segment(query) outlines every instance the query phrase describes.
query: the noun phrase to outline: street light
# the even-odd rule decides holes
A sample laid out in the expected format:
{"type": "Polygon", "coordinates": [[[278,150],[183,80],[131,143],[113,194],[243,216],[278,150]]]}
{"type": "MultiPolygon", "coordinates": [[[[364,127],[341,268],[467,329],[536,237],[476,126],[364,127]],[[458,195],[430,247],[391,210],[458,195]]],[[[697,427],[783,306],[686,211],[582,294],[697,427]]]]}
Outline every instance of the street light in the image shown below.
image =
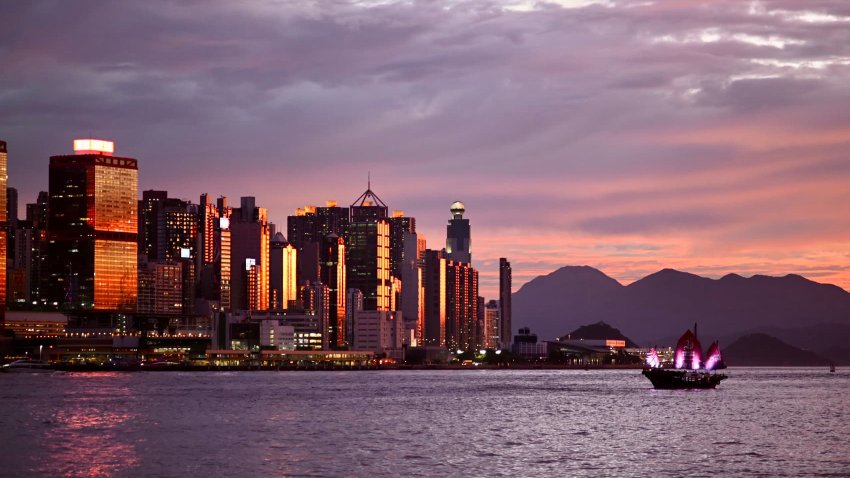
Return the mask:
{"type": "Polygon", "coordinates": [[[42,358],[42,355],[43,345],[39,345],[39,359],[41,362],[42,358]]]}

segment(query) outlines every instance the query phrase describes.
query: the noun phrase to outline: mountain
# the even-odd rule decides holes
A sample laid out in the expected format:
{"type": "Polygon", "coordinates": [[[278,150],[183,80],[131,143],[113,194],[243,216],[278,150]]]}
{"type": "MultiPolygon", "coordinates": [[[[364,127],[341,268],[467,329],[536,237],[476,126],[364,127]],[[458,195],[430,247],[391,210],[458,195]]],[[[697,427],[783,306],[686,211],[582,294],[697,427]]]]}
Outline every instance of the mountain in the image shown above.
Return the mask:
{"type": "Polygon", "coordinates": [[[614,325],[641,345],[670,344],[686,329],[698,322],[701,342],[771,328],[795,329],[824,324],[850,325],[850,294],[837,286],[817,283],[793,274],[782,277],[756,276],[746,278],[732,273],[717,280],[671,269],[665,269],[625,286],[595,268],[567,266],[524,284],[513,296],[513,324],[515,328],[527,326],[542,339],[550,340],[584,324],[602,321],[614,325]]]}
{"type": "Polygon", "coordinates": [[[827,366],[830,361],[812,352],[794,347],[776,338],[766,334],[752,334],[741,337],[723,350],[724,361],[731,366],[827,366]]]}

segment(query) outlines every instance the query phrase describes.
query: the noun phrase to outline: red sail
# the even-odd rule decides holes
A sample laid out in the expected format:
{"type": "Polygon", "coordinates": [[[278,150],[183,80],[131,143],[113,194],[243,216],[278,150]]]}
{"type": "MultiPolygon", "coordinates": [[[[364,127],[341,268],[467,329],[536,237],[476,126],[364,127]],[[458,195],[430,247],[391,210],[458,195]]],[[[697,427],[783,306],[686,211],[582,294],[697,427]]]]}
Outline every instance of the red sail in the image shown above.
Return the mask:
{"type": "Polygon", "coordinates": [[[702,357],[701,346],[695,334],[688,329],[680,338],[677,343],[675,354],[675,367],[696,370],[702,366],[702,357]]]}
{"type": "Polygon", "coordinates": [[[711,345],[708,350],[706,356],[706,361],[705,366],[706,370],[711,370],[727,368],[724,362],[719,348],[719,344],[715,341],[711,345]]]}

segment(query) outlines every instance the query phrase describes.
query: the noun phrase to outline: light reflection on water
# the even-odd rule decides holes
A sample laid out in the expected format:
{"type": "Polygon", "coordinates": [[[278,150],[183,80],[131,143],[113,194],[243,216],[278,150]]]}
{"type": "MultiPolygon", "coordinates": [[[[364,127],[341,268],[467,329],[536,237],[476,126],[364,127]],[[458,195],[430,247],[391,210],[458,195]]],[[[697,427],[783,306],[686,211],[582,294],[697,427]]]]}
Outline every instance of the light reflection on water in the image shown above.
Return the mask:
{"type": "Polygon", "coordinates": [[[0,476],[266,476],[293,475],[330,476],[446,475],[701,476],[723,475],[810,476],[850,476],[850,399],[850,374],[842,370],[834,375],[820,369],[738,369],[715,391],[655,391],[638,371],[457,371],[170,373],[31,375],[0,375],[0,476]]]}

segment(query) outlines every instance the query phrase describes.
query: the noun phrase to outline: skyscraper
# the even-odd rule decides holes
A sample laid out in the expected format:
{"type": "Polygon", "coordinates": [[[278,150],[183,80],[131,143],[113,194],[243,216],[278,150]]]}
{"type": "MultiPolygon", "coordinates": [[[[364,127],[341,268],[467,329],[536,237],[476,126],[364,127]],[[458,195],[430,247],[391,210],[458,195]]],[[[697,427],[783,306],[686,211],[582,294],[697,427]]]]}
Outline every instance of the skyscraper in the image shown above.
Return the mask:
{"type": "Polygon", "coordinates": [[[389,310],[391,289],[390,272],[390,229],[387,220],[387,206],[369,188],[350,206],[351,218],[347,239],[347,286],[358,289],[363,293],[363,310],[389,310]]]}
{"type": "Polygon", "coordinates": [[[330,234],[334,234],[344,239],[347,235],[349,220],[349,208],[338,207],[336,201],[328,200],[325,207],[309,206],[296,209],[295,214],[287,217],[287,237],[290,244],[298,251],[299,259],[298,279],[299,283],[318,281],[321,274],[319,269],[320,251],[324,243],[324,238],[330,234]]]}
{"type": "Polygon", "coordinates": [[[424,257],[423,279],[424,287],[424,341],[426,346],[433,346],[446,347],[446,260],[442,251],[426,249],[424,257]]]}
{"type": "Polygon", "coordinates": [[[328,287],[329,317],[329,343],[332,348],[343,348],[346,343],[346,289],[346,265],[345,261],[346,249],[344,239],[332,233],[326,236],[320,255],[321,282],[328,287]]]}
{"type": "Polygon", "coordinates": [[[240,208],[234,208],[230,221],[231,239],[231,286],[232,308],[236,310],[269,310],[269,271],[270,229],[268,221],[268,211],[264,208],[255,207],[255,197],[241,197],[240,202],[240,208]],[[250,296],[256,287],[253,304],[250,296]],[[251,279],[254,273],[256,277],[254,284],[251,279]],[[256,273],[251,270],[252,265],[256,268],[256,273]]]}
{"type": "Polygon", "coordinates": [[[270,280],[270,308],[277,310],[289,309],[290,305],[298,300],[297,264],[297,250],[290,244],[286,240],[282,233],[277,232],[271,241],[269,274],[270,280]]]}
{"type": "Polygon", "coordinates": [[[16,244],[15,238],[18,225],[18,194],[17,189],[10,187],[6,187],[6,219],[7,241],[7,267],[11,268],[15,265],[14,263],[16,244]]]}
{"type": "Polygon", "coordinates": [[[500,346],[503,348],[510,348],[512,341],[512,327],[511,316],[512,308],[511,304],[512,274],[511,265],[506,258],[500,258],[499,277],[499,314],[500,324],[499,328],[500,346]]]}
{"type": "Polygon", "coordinates": [[[0,328],[5,324],[6,293],[7,287],[6,283],[7,267],[7,250],[8,244],[6,211],[7,207],[6,189],[7,187],[7,142],[0,140],[0,328]]]}
{"type": "Polygon", "coordinates": [[[75,155],[51,156],[49,167],[49,218],[48,222],[50,302],[66,309],[127,312],[135,310],[137,295],[137,199],[138,167],[136,159],[113,156],[114,146],[112,142],[89,139],[74,141],[75,155]]]}
{"type": "Polygon", "coordinates": [[[390,227],[390,259],[391,275],[398,278],[402,277],[402,260],[404,253],[404,238],[406,233],[415,233],[416,229],[415,218],[404,216],[404,211],[394,211],[392,216],[388,220],[390,227]]]}
{"type": "Polygon", "coordinates": [[[445,324],[446,344],[450,350],[459,349],[470,350],[477,349],[479,345],[476,340],[479,336],[477,328],[478,316],[478,272],[468,263],[453,261],[446,262],[446,319],[445,324]]]}
{"type": "Polygon", "coordinates": [[[446,245],[447,259],[458,262],[467,263],[471,263],[471,237],[469,219],[462,219],[466,208],[461,201],[456,201],[450,205],[450,210],[452,217],[447,226],[447,236],[446,245]]]}
{"type": "Polygon", "coordinates": [[[143,192],[143,197],[139,204],[139,245],[140,255],[145,255],[148,261],[177,261],[183,259],[194,259],[197,247],[196,240],[198,229],[198,207],[189,202],[174,198],[169,198],[166,191],[160,191],[148,190],[143,192]]]}
{"type": "Polygon", "coordinates": [[[403,236],[403,254],[401,259],[400,270],[402,287],[401,308],[406,330],[414,330],[414,340],[417,345],[424,344],[425,316],[424,305],[425,301],[424,286],[424,272],[426,241],[423,235],[413,232],[405,232],[403,236]]]}

